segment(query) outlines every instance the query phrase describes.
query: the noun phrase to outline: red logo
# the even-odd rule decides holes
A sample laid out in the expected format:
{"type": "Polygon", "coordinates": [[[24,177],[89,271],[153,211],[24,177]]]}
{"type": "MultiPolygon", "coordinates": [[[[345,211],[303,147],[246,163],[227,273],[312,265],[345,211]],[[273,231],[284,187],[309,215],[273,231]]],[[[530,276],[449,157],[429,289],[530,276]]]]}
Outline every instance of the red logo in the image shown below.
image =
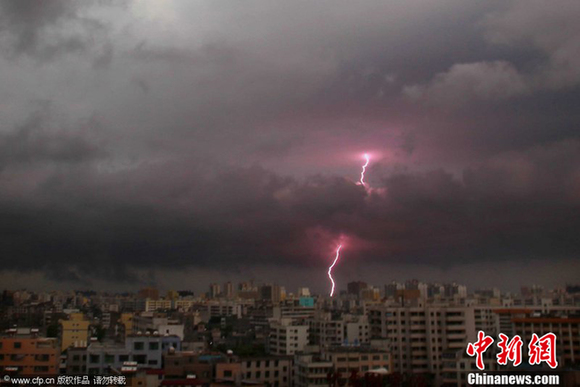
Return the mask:
{"type": "MultiPolygon", "coordinates": [[[[548,333],[541,337],[534,333],[528,346],[529,365],[538,365],[545,361],[552,369],[557,368],[558,364],[556,357],[556,335],[553,333],[548,333]]],[[[510,340],[508,336],[502,333],[498,333],[500,341],[497,344],[501,351],[496,356],[498,365],[507,365],[509,361],[513,362],[513,366],[516,367],[522,363],[522,350],[523,342],[520,336],[516,335],[510,340]]],[[[466,351],[469,356],[476,356],[476,365],[478,369],[484,370],[485,366],[483,360],[483,355],[487,349],[491,346],[494,341],[493,337],[487,336],[483,331],[478,331],[478,341],[474,343],[468,343],[466,351]]]]}
{"type": "Polygon", "coordinates": [[[553,333],[548,333],[540,338],[534,333],[528,347],[529,349],[529,364],[532,365],[538,364],[545,362],[553,369],[557,367],[558,363],[556,359],[556,335],[553,333]]]}
{"type": "Polygon", "coordinates": [[[478,340],[475,344],[469,343],[466,351],[469,356],[476,356],[476,365],[480,370],[484,370],[485,368],[483,361],[483,354],[494,341],[494,339],[489,336],[486,336],[483,331],[478,331],[478,340]]]}
{"type": "Polygon", "coordinates": [[[500,332],[499,337],[501,341],[497,343],[501,351],[497,356],[497,363],[501,365],[507,365],[508,360],[513,362],[513,366],[519,366],[522,361],[522,355],[521,350],[523,343],[521,338],[518,334],[508,342],[509,338],[504,334],[500,332]]]}

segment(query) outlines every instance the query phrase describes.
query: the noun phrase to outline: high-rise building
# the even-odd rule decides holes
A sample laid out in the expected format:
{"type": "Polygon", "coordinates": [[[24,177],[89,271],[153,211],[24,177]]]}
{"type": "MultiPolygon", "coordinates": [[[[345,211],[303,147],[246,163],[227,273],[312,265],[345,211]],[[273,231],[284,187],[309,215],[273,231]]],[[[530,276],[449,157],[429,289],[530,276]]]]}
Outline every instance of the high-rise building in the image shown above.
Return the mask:
{"type": "Polygon", "coordinates": [[[166,299],[171,300],[175,300],[179,298],[180,296],[178,292],[174,290],[169,290],[166,295],[166,299]]]}
{"type": "Polygon", "coordinates": [[[142,299],[147,299],[147,298],[155,300],[159,299],[159,290],[155,288],[151,287],[145,287],[147,288],[140,289],[138,293],[138,297],[142,299]]]}
{"type": "Polygon", "coordinates": [[[230,299],[234,297],[234,288],[232,282],[229,282],[229,281],[224,284],[224,293],[223,293],[226,298],[230,299]]]}
{"type": "Polygon", "coordinates": [[[385,285],[385,297],[388,298],[393,298],[393,299],[397,298],[398,292],[400,290],[404,289],[404,285],[393,281],[392,283],[385,285]]]}
{"type": "Polygon", "coordinates": [[[265,301],[269,301],[273,303],[278,303],[282,301],[286,298],[285,288],[275,284],[264,284],[260,289],[261,300],[265,301]]]}
{"type": "Polygon", "coordinates": [[[362,300],[373,301],[378,301],[380,298],[380,293],[379,288],[372,287],[372,285],[360,290],[360,297],[362,300]]]}
{"type": "Polygon", "coordinates": [[[527,348],[534,333],[540,338],[547,333],[554,333],[556,336],[556,354],[559,367],[569,366],[576,364],[580,361],[580,318],[544,316],[528,316],[524,317],[517,317],[512,320],[514,327],[514,334],[518,335],[523,339],[525,348],[527,348]]]}
{"type": "Polygon", "coordinates": [[[216,298],[220,296],[221,294],[221,286],[217,283],[211,283],[209,287],[209,292],[210,298],[216,298]]]}
{"type": "Polygon", "coordinates": [[[356,295],[358,296],[362,290],[367,288],[368,286],[366,282],[360,281],[352,281],[354,282],[349,282],[347,285],[347,293],[349,294],[356,295]]]}
{"type": "Polygon", "coordinates": [[[443,352],[447,350],[465,350],[466,342],[474,342],[476,338],[476,325],[474,308],[462,306],[384,306],[369,307],[369,320],[372,337],[389,339],[393,359],[394,370],[399,372],[428,373],[440,376],[443,352]]]}
{"type": "Polygon", "coordinates": [[[305,287],[299,287],[298,289],[297,296],[300,297],[310,297],[310,292],[309,288],[305,287]]]}

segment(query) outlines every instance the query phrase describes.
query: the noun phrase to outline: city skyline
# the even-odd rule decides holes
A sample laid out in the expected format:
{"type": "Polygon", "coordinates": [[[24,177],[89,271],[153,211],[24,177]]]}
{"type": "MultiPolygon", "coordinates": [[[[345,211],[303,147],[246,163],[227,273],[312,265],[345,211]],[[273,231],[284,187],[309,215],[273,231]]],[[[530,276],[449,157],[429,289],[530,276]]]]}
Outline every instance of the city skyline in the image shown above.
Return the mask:
{"type": "Polygon", "coordinates": [[[341,259],[331,271],[339,289],[359,278],[380,287],[396,279],[420,278],[428,282],[463,282],[472,289],[497,287],[512,292],[529,283],[549,288],[577,283],[580,261],[580,136],[577,106],[580,99],[580,28],[576,20],[580,10],[578,1],[545,2],[386,1],[352,2],[322,1],[303,6],[296,3],[193,3],[185,1],[89,2],[11,0],[0,2],[0,76],[3,80],[0,109],[0,281],[6,288],[127,290],[152,285],[162,288],[206,289],[209,283],[258,278],[296,288],[304,285],[323,295],[330,288],[327,273],[339,240],[344,242],[341,259]],[[371,155],[362,184],[358,184],[365,153],[371,155]]]}

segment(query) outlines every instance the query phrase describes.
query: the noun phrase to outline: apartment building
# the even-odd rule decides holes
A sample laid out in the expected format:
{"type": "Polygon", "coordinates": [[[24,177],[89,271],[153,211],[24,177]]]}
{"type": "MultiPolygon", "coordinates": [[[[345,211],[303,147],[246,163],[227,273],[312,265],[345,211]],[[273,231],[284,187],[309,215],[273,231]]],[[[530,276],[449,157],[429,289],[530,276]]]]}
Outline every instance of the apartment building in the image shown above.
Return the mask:
{"type": "Polygon", "coordinates": [[[172,308],[172,302],[174,302],[170,299],[154,299],[148,298],[142,301],[143,305],[140,309],[146,312],[152,312],[160,310],[167,310],[172,308]]]}
{"type": "Polygon", "coordinates": [[[334,371],[342,375],[346,379],[353,371],[360,375],[366,372],[381,369],[385,373],[391,373],[393,369],[393,364],[391,355],[387,350],[369,347],[356,347],[340,346],[327,349],[322,352],[323,358],[332,362],[334,371]]]}
{"type": "MultiPolygon", "coordinates": [[[[533,313],[531,309],[519,308],[504,308],[500,309],[496,309],[492,312],[495,314],[495,319],[497,328],[497,332],[494,332],[494,336],[496,334],[502,333],[510,337],[515,336],[513,321],[514,318],[521,318],[529,316],[533,313]]],[[[488,335],[491,334],[484,330],[488,335]]]]}
{"type": "MultiPolygon", "coordinates": [[[[464,350],[448,350],[442,354],[442,367],[439,381],[442,386],[449,386],[468,387],[468,373],[480,373],[476,365],[475,358],[468,356],[464,350]]],[[[485,373],[493,373],[509,367],[503,367],[498,365],[496,357],[497,351],[497,346],[491,345],[483,356],[483,362],[485,369],[485,373]]]]}
{"type": "Polygon", "coordinates": [[[270,330],[269,339],[269,353],[275,355],[293,355],[297,352],[304,350],[305,346],[308,345],[309,325],[300,325],[292,321],[292,319],[284,318],[286,319],[272,320],[269,325],[270,330]]]}
{"type": "Polygon", "coordinates": [[[278,387],[288,387],[292,386],[293,364],[293,357],[267,356],[269,357],[239,358],[230,359],[228,362],[216,364],[216,381],[224,383],[228,382],[238,386],[250,384],[252,385],[261,384],[278,387]]]}
{"type": "Polygon", "coordinates": [[[80,346],[88,344],[90,333],[90,323],[83,313],[70,313],[67,320],[59,320],[59,336],[61,344],[61,351],[65,351],[69,346],[80,346]]]}
{"type": "Polygon", "coordinates": [[[554,333],[556,336],[556,354],[559,367],[563,367],[576,364],[580,361],[580,318],[541,316],[531,317],[520,317],[512,319],[514,326],[514,334],[520,335],[524,342],[524,349],[530,342],[533,333],[540,337],[547,333],[554,333]]]}
{"type": "Polygon", "coordinates": [[[438,377],[441,371],[442,353],[447,350],[464,350],[467,342],[475,341],[476,337],[474,307],[436,306],[428,306],[411,306],[407,307],[385,306],[374,306],[369,309],[369,320],[372,336],[378,338],[385,338],[389,340],[393,359],[394,372],[431,373],[438,377]]]}
{"type": "Polygon", "coordinates": [[[182,341],[184,337],[184,325],[179,323],[179,321],[170,319],[162,315],[156,315],[149,312],[145,312],[140,315],[135,315],[132,320],[132,334],[147,334],[145,333],[153,334],[156,332],[161,335],[173,335],[178,336],[182,341]]]}
{"type": "Polygon", "coordinates": [[[87,374],[87,346],[82,346],[80,347],[69,347],[67,351],[66,358],[66,374],[69,375],[87,374]]]}
{"type": "Polygon", "coordinates": [[[297,354],[294,359],[294,379],[293,377],[294,386],[299,387],[327,386],[328,384],[327,378],[330,373],[333,372],[334,366],[332,361],[324,358],[319,354],[297,354]]]}
{"type": "Polygon", "coordinates": [[[309,334],[310,344],[317,345],[324,347],[337,346],[345,344],[357,345],[369,343],[370,337],[370,330],[367,316],[363,315],[352,315],[346,314],[339,317],[333,318],[330,313],[321,313],[309,321],[309,334]]]}
{"type": "Polygon", "coordinates": [[[126,338],[124,345],[116,344],[104,344],[97,342],[93,342],[87,347],[86,354],[87,363],[86,364],[87,374],[106,374],[113,370],[119,371],[126,362],[134,362],[136,368],[152,368],[157,369],[162,367],[163,354],[174,350],[178,351],[181,350],[181,339],[177,336],[163,336],[155,335],[151,336],[137,335],[131,335],[126,338]]]}
{"type": "Polygon", "coordinates": [[[60,349],[56,338],[50,338],[38,337],[38,329],[19,328],[21,329],[13,328],[6,331],[4,336],[0,338],[0,369],[2,374],[11,375],[31,375],[38,376],[57,375],[59,371],[59,365],[60,349]]]}
{"type": "Polygon", "coordinates": [[[272,307],[272,314],[273,318],[278,319],[290,319],[301,322],[313,318],[316,312],[316,309],[313,303],[302,303],[301,305],[300,299],[295,299],[291,300],[287,300],[279,305],[272,307]]]}
{"type": "Polygon", "coordinates": [[[183,378],[194,379],[200,382],[208,383],[215,378],[214,372],[216,363],[223,361],[224,355],[199,355],[192,352],[176,352],[167,353],[164,358],[164,374],[168,384],[170,384],[169,380],[183,378]]]}
{"type": "Polygon", "coordinates": [[[224,300],[221,299],[217,300],[211,300],[207,302],[207,309],[209,317],[234,316],[238,318],[242,318],[243,313],[244,309],[244,305],[239,302],[231,300],[224,300]]]}

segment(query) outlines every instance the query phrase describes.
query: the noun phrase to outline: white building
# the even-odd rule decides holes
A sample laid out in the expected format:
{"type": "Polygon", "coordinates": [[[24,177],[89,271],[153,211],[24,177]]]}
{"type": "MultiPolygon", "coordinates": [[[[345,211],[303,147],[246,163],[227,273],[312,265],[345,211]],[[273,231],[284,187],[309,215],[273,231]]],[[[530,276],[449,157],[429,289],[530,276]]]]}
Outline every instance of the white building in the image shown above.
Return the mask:
{"type": "Polygon", "coordinates": [[[309,321],[310,331],[310,343],[316,345],[323,347],[337,346],[345,344],[348,345],[357,345],[369,343],[370,337],[370,330],[367,316],[363,315],[352,315],[346,314],[338,318],[332,319],[330,313],[322,313],[309,321]]]}
{"type": "Polygon", "coordinates": [[[162,336],[178,336],[182,341],[184,338],[184,325],[175,320],[168,319],[167,317],[158,317],[145,312],[141,315],[137,315],[133,317],[133,325],[132,330],[133,334],[142,334],[149,333],[151,334],[156,333],[162,336]]]}
{"type": "Polygon", "coordinates": [[[207,302],[207,310],[210,317],[235,316],[241,319],[243,312],[243,304],[235,301],[229,300],[221,299],[219,300],[212,300],[207,302]]]}
{"type": "Polygon", "coordinates": [[[272,320],[270,323],[269,350],[271,354],[280,355],[293,355],[297,352],[302,351],[308,345],[309,325],[300,325],[293,323],[291,319],[281,319],[279,320],[272,320]]]}

